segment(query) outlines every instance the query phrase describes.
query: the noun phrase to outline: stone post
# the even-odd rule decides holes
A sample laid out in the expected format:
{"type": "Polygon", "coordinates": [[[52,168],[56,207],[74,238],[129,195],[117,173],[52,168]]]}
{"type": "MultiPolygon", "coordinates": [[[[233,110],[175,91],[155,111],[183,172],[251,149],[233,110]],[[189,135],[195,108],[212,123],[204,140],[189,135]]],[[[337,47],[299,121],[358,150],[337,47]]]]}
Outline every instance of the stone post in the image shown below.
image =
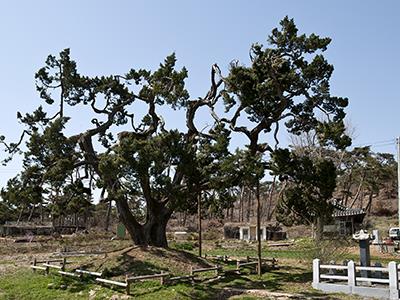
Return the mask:
{"type": "Polygon", "coordinates": [[[399,289],[398,274],[397,263],[393,261],[392,261],[388,263],[389,275],[389,285],[390,295],[389,299],[394,300],[398,300],[399,298],[399,289]]]}
{"type": "Polygon", "coordinates": [[[348,269],[347,268],[348,280],[348,284],[350,288],[350,291],[352,291],[354,286],[356,286],[356,272],[355,265],[354,261],[350,260],[347,265],[348,269]]]}
{"type": "Polygon", "coordinates": [[[318,259],[314,259],[313,262],[313,280],[312,287],[316,289],[318,289],[320,278],[320,260],[318,259]]]}
{"type": "MultiPolygon", "coordinates": [[[[372,236],[368,234],[368,232],[364,230],[360,230],[360,231],[354,234],[353,235],[353,239],[357,240],[359,242],[360,252],[360,265],[364,267],[369,267],[370,265],[370,247],[369,243],[373,238],[372,236]]],[[[370,272],[366,270],[362,270],[360,271],[361,277],[368,278],[370,274],[369,275],[370,272]]]]}

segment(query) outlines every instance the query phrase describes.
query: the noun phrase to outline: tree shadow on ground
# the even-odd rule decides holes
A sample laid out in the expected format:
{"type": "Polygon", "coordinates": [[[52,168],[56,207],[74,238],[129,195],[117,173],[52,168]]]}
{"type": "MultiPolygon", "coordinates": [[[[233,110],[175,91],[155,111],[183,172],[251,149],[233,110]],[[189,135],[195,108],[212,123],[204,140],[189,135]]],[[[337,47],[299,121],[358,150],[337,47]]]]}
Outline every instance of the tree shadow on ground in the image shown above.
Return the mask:
{"type": "Polygon", "coordinates": [[[154,255],[156,255],[160,257],[171,258],[176,258],[177,260],[192,264],[196,264],[196,265],[205,267],[210,266],[210,262],[205,259],[198,256],[192,253],[182,250],[175,249],[169,248],[168,249],[158,248],[153,247],[148,250],[148,252],[154,255]]]}
{"type": "Polygon", "coordinates": [[[131,256],[126,254],[126,253],[116,259],[117,265],[108,269],[107,270],[105,276],[115,277],[125,275],[146,275],[158,273],[162,271],[168,271],[168,268],[158,266],[153,263],[146,261],[138,260],[131,256]]]}
{"type": "Polygon", "coordinates": [[[193,290],[187,292],[181,291],[178,292],[179,295],[183,296],[183,298],[196,299],[208,299],[212,300],[223,299],[229,299],[224,297],[221,298],[221,290],[213,288],[214,287],[209,286],[199,285],[195,285],[193,290]]]}

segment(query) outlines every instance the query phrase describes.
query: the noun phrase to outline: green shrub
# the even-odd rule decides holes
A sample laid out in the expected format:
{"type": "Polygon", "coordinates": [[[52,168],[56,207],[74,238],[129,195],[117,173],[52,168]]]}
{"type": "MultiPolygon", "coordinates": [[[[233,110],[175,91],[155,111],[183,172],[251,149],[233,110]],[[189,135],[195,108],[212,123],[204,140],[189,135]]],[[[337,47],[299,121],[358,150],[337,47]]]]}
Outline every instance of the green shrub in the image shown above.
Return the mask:
{"type": "Polygon", "coordinates": [[[178,242],[173,245],[173,246],[175,249],[182,250],[190,251],[194,249],[195,247],[194,243],[190,242],[179,242],[178,244],[178,242]]]}

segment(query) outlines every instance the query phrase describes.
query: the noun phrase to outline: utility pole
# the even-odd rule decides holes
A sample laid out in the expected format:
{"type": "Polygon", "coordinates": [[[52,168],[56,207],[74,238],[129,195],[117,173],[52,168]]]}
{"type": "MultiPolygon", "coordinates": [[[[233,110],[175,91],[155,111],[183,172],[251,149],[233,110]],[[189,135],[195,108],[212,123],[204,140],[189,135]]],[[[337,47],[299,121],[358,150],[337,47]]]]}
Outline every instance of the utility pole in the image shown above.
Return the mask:
{"type": "Polygon", "coordinates": [[[257,183],[256,190],[257,210],[257,248],[258,264],[258,268],[257,266],[258,272],[258,276],[261,277],[262,273],[262,259],[261,254],[262,256],[261,233],[261,215],[260,186],[260,180],[258,180],[257,183]]]}
{"type": "Polygon", "coordinates": [[[198,196],[198,232],[198,238],[199,250],[198,254],[200,258],[202,255],[202,222],[201,205],[201,191],[198,196]]]}
{"type": "Polygon", "coordinates": [[[398,183],[398,222],[400,227],[400,138],[399,136],[396,140],[397,148],[397,159],[398,167],[397,165],[398,183]]]}

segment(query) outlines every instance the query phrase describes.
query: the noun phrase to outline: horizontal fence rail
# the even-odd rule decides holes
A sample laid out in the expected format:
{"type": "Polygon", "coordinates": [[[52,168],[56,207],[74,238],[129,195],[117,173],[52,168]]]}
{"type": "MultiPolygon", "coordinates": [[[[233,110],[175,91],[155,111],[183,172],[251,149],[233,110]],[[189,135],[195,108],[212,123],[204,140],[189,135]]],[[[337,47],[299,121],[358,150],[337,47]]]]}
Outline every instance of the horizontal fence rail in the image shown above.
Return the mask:
{"type": "Polygon", "coordinates": [[[371,266],[356,266],[352,260],[348,261],[347,265],[321,264],[319,259],[313,259],[313,281],[312,286],[317,289],[327,292],[341,292],[349,294],[354,294],[369,297],[376,297],[382,299],[399,300],[399,270],[400,266],[394,261],[390,262],[387,267],[371,266]]]}

